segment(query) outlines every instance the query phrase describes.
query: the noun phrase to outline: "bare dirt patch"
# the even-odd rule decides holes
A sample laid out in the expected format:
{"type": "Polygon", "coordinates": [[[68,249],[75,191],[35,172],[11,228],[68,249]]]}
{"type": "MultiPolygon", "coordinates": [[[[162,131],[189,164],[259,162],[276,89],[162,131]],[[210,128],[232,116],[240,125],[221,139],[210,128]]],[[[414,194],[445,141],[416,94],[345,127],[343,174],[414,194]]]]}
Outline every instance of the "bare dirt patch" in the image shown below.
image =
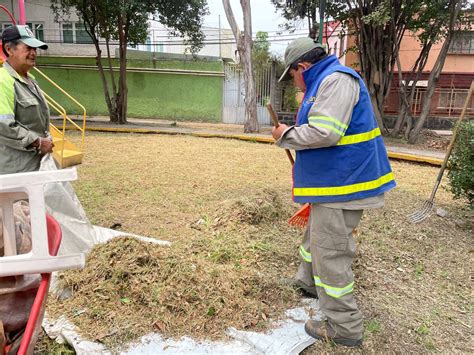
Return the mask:
{"type": "MultiPolygon", "coordinates": [[[[82,328],[90,337],[110,345],[134,339],[140,334],[153,330],[172,336],[188,334],[198,337],[223,337],[227,325],[234,325],[242,329],[266,329],[269,318],[278,318],[282,310],[297,303],[296,293],[279,285],[281,278],[293,275],[298,264],[297,248],[303,233],[286,227],[286,220],[297,207],[290,200],[291,171],[283,151],[269,145],[227,140],[176,136],[90,133],[87,138],[87,150],[84,164],[80,168],[80,179],[74,186],[92,222],[107,227],[120,222],[124,231],[172,241],[172,248],[155,250],[126,244],[102,246],[97,255],[92,252],[87,269],[74,276],[64,276],[65,282],[76,289],[76,296],[87,295],[88,304],[73,306],[74,298],[65,302],[50,301],[49,312],[67,314],[74,322],[89,322],[92,328],[82,328]],[[96,279],[100,261],[116,266],[122,262],[128,283],[104,293],[99,288],[109,289],[108,279],[96,279]],[[143,328],[134,333],[107,320],[116,313],[143,315],[146,310],[157,315],[144,321],[143,328]],[[99,293],[110,297],[97,319],[90,310],[95,302],[102,302],[99,293]],[[133,270],[144,270],[135,283],[133,270]],[[109,255],[116,246],[116,256],[125,251],[126,256],[118,257],[109,255]],[[89,310],[75,317],[74,312],[85,307],[89,310]],[[175,265],[176,273],[172,275],[170,265],[175,265]],[[138,260],[148,260],[142,267],[138,260]],[[231,313],[237,306],[241,313],[231,313]],[[153,287],[159,290],[153,297],[153,287]]],[[[406,215],[418,208],[429,195],[437,174],[438,168],[393,161],[393,166],[398,188],[386,196],[386,208],[365,213],[357,238],[359,250],[355,266],[357,299],[366,319],[365,344],[360,353],[386,352],[407,353],[436,351],[445,352],[472,352],[469,315],[472,309],[468,271],[471,260],[472,231],[466,221],[469,215],[442,185],[435,202],[450,213],[446,218],[433,216],[419,225],[408,224],[406,215]]],[[[348,352],[343,348],[319,344],[307,349],[307,353],[348,352]]],[[[140,316],[128,320],[129,324],[139,325],[140,316]]]]}

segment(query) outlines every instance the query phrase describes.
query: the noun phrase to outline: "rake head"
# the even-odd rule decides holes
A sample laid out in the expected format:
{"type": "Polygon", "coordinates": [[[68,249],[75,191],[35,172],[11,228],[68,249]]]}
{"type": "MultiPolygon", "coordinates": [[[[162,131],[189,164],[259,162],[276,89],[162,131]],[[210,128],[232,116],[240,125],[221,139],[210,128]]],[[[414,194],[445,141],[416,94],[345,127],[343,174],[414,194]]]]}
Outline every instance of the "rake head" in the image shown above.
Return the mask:
{"type": "Polygon", "coordinates": [[[311,205],[307,203],[308,204],[304,204],[289,220],[288,223],[293,226],[300,228],[305,228],[309,219],[310,212],[311,208],[311,205]]]}
{"type": "Polygon", "coordinates": [[[425,201],[421,208],[408,216],[409,221],[413,223],[418,223],[422,221],[431,215],[433,210],[434,204],[432,200],[427,200],[429,201],[425,201]]]}

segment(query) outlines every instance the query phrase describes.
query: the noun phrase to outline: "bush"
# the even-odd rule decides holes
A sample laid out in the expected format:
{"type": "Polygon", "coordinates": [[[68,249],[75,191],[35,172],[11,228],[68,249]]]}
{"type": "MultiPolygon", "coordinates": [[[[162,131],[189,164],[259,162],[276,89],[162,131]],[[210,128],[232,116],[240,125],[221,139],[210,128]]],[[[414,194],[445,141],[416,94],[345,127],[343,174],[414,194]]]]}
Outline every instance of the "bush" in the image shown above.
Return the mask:
{"type": "Polygon", "coordinates": [[[459,198],[463,197],[467,198],[470,208],[474,209],[474,121],[463,122],[459,127],[457,139],[448,165],[449,169],[448,177],[450,181],[450,186],[455,198],[459,198]]]}

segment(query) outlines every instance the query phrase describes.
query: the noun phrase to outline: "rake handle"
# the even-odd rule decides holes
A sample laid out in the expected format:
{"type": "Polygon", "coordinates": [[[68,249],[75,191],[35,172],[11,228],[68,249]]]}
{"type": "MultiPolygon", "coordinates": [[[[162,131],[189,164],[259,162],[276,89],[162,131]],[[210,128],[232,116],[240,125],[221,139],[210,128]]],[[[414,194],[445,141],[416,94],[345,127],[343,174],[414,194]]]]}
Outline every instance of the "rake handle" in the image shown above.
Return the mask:
{"type": "MultiPolygon", "coordinates": [[[[275,128],[278,128],[280,126],[277,115],[273,109],[272,105],[269,102],[266,106],[271,118],[273,124],[275,128]]],[[[294,159],[290,151],[291,150],[285,149],[285,153],[286,153],[289,160],[292,166],[294,165],[294,159]]]]}
{"type": "Polygon", "coordinates": [[[472,81],[468,93],[467,97],[464,104],[463,109],[459,118],[455,125],[453,131],[453,135],[447,149],[447,151],[440,170],[433,190],[430,197],[429,201],[433,202],[436,193],[441,181],[454,145],[457,135],[459,127],[464,118],[471,99],[474,88],[474,81],[472,81]]]}

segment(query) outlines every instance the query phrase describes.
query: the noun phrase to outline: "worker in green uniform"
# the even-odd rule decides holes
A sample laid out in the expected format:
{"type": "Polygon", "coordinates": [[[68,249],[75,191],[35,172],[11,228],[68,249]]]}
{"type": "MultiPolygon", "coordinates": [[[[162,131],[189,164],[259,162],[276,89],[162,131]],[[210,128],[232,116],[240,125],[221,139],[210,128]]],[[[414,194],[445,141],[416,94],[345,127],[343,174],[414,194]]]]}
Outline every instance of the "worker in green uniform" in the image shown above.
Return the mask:
{"type": "Polygon", "coordinates": [[[0,174],[7,174],[39,170],[42,157],[47,154],[52,152],[53,143],[49,133],[49,108],[38,84],[28,72],[36,65],[37,48],[47,49],[47,45],[36,38],[28,26],[12,26],[5,29],[2,34],[2,48],[7,58],[0,71],[0,174]]]}

